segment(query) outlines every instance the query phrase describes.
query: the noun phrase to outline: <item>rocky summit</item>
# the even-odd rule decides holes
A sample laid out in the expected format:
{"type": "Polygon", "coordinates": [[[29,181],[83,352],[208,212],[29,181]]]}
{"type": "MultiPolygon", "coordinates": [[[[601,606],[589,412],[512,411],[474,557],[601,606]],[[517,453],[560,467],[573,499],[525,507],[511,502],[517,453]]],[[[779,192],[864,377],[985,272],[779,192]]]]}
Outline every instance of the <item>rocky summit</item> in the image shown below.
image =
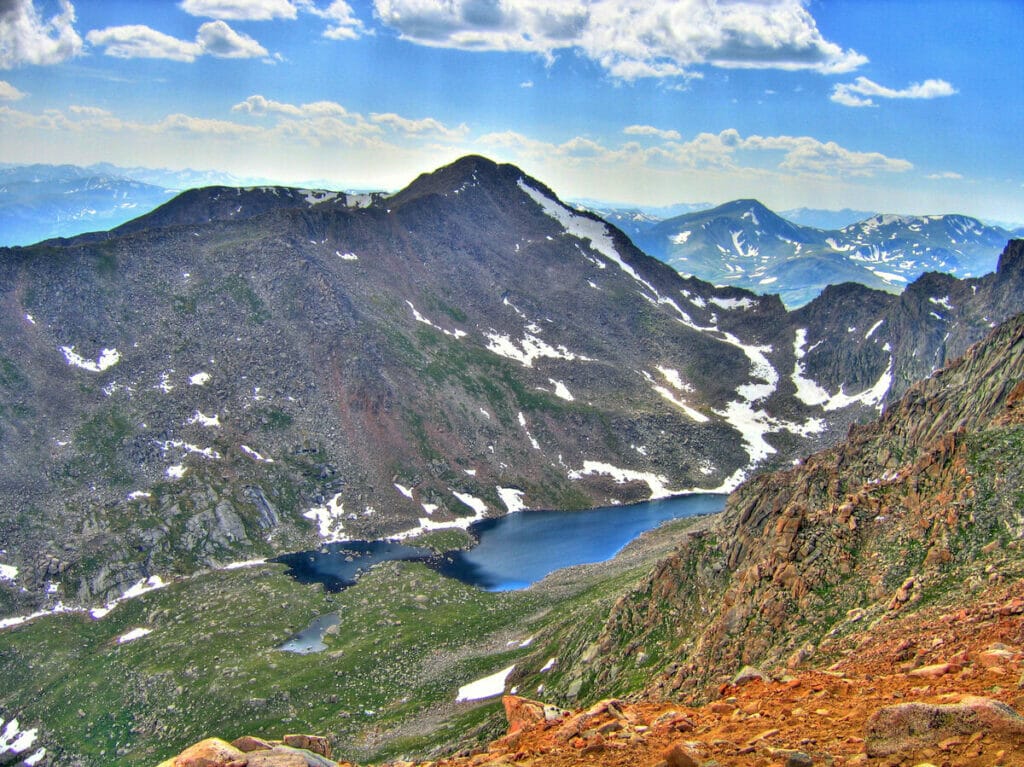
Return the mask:
{"type": "Polygon", "coordinates": [[[899,297],[850,285],[835,287],[797,312],[787,312],[778,299],[686,278],[635,248],[624,234],[594,216],[567,207],[545,186],[514,167],[468,156],[388,197],[266,187],[193,190],[115,231],[0,251],[0,565],[0,616],[62,605],[96,606],[153,577],[168,577],[346,538],[409,537],[522,508],[579,508],[640,500],[689,489],[730,490],[756,470],[782,466],[831,443],[1024,306],[1024,260],[1019,243],[1009,246],[996,273],[970,280],[925,274],[899,297]]]}

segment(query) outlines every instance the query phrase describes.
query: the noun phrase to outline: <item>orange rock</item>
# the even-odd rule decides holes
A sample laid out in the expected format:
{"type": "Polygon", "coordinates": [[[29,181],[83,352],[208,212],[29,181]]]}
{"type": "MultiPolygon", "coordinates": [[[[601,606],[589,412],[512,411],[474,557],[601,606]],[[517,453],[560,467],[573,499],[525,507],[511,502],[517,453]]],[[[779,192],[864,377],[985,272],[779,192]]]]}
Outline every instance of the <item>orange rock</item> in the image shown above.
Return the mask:
{"type": "Polygon", "coordinates": [[[224,740],[217,738],[209,738],[192,745],[176,757],[173,762],[174,767],[244,767],[249,762],[245,753],[224,740]]]}
{"type": "Polygon", "coordinates": [[[666,763],[667,767],[699,767],[700,762],[695,758],[687,748],[680,743],[676,743],[669,747],[663,754],[663,758],[666,763]]]}
{"type": "Polygon", "coordinates": [[[246,753],[258,750],[270,750],[273,746],[270,742],[253,736],[246,735],[232,741],[231,745],[246,753]]]}
{"type": "Polygon", "coordinates": [[[284,744],[293,748],[304,749],[328,758],[330,758],[332,754],[330,743],[326,737],[313,735],[299,734],[286,734],[283,739],[284,744]]]}

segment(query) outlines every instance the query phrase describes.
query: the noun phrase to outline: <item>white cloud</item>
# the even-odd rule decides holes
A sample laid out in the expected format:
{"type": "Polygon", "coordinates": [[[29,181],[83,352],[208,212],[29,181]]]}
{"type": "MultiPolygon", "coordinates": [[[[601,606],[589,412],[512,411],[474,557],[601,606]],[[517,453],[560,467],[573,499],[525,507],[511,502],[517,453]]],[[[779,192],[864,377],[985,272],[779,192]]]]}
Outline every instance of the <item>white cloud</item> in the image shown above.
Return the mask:
{"type": "Polygon", "coordinates": [[[254,39],[231,28],[226,22],[220,20],[202,24],[199,28],[195,41],[182,40],[163,33],[144,25],[125,25],[90,31],[86,37],[90,44],[103,48],[106,55],[118,58],[155,58],[186,62],[192,62],[201,55],[209,55],[220,58],[243,58],[264,57],[268,55],[267,50],[254,39]]]}
{"type": "Polygon", "coordinates": [[[0,100],[12,101],[24,98],[26,94],[6,81],[0,80],[0,100]]]}
{"type": "Polygon", "coordinates": [[[384,0],[374,0],[376,14],[383,23],[397,30],[403,39],[422,45],[477,50],[519,51],[537,53],[551,60],[556,52],[574,50],[599,63],[611,76],[625,80],[652,77],[692,76],[691,68],[703,65],[731,68],[805,69],[826,73],[849,72],[867,61],[865,57],[825,39],[802,0],[736,0],[712,4],[704,0],[565,0],[556,5],[545,0],[384,0]]]}
{"type": "Polygon", "coordinates": [[[254,39],[244,34],[236,32],[225,22],[219,20],[203,24],[198,31],[196,41],[205,53],[220,58],[248,58],[263,57],[268,55],[267,50],[254,39]]]}
{"type": "Polygon", "coordinates": [[[677,141],[682,139],[680,132],[674,130],[665,130],[646,125],[630,125],[623,129],[623,134],[630,135],[651,136],[667,140],[677,141]]]}
{"type": "Polygon", "coordinates": [[[183,0],[180,4],[181,9],[194,16],[226,20],[262,21],[276,19],[294,19],[298,16],[296,6],[289,0],[183,0]]]}
{"type": "Polygon", "coordinates": [[[82,105],[71,105],[67,108],[72,114],[94,117],[112,117],[111,111],[97,107],[82,105]]]}
{"type": "Polygon", "coordinates": [[[91,45],[102,47],[106,55],[118,58],[130,59],[135,58],[158,58],[186,62],[192,62],[203,52],[196,42],[185,41],[170,36],[144,25],[122,25],[88,32],[86,38],[91,45]]]}
{"type": "Polygon", "coordinates": [[[335,0],[325,9],[321,10],[310,4],[307,8],[313,13],[333,23],[324,31],[323,36],[332,39],[354,39],[359,37],[364,31],[363,23],[356,17],[348,3],[343,0],[335,0]]]}
{"type": "Polygon", "coordinates": [[[434,118],[411,119],[392,113],[371,113],[370,118],[374,123],[387,126],[398,131],[408,134],[433,134],[439,137],[451,139],[458,139],[468,135],[469,129],[464,123],[455,128],[450,128],[434,118]]]}
{"type": "Polygon", "coordinates": [[[930,180],[961,180],[964,178],[962,174],[950,171],[930,174],[926,177],[930,180]]]}
{"type": "Polygon", "coordinates": [[[949,82],[939,79],[928,79],[921,83],[913,83],[906,88],[897,90],[880,85],[865,77],[856,77],[854,83],[836,84],[830,97],[832,101],[849,107],[866,107],[877,106],[872,98],[901,99],[930,99],[954,95],[958,92],[949,82]]]}
{"type": "Polygon", "coordinates": [[[48,65],[60,63],[80,54],[82,49],[82,40],[74,28],[76,18],[74,8],[69,0],[59,0],[60,12],[47,20],[43,19],[32,0],[0,0],[0,69],[9,69],[24,65],[48,65]]]}

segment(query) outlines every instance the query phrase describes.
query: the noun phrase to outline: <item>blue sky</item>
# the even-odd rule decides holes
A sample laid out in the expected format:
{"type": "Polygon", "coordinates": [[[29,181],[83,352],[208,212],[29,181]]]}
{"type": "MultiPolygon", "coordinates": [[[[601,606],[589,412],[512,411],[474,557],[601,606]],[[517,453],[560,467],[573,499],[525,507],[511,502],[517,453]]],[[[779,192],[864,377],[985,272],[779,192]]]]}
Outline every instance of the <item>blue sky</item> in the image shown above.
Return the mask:
{"type": "Polygon", "coordinates": [[[286,183],[313,182],[339,188],[399,188],[417,175],[472,151],[517,164],[565,196],[651,205],[757,197],[771,207],[849,207],[899,213],[965,213],[993,220],[1024,222],[1024,48],[1024,1],[1004,0],[348,0],[0,0],[0,161],[90,164],[102,160],[130,166],[206,169],[286,183]]]}

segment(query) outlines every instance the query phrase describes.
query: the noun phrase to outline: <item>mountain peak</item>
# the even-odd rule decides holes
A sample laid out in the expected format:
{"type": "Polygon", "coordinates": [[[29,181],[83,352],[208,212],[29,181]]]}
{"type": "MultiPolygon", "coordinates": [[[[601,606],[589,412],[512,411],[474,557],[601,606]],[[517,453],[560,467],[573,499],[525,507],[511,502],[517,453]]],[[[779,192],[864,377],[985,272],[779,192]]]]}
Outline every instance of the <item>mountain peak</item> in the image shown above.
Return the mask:
{"type": "Polygon", "coordinates": [[[526,175],[518,168],[508,164],[499,164],[481,155],[467,155],[434,171],[421,174],[404,189],[395,194],[391,199],[394,207],[417,199],[433,195],[447,196],[480,186],[492,188],[514,182],[526,175]]]}

